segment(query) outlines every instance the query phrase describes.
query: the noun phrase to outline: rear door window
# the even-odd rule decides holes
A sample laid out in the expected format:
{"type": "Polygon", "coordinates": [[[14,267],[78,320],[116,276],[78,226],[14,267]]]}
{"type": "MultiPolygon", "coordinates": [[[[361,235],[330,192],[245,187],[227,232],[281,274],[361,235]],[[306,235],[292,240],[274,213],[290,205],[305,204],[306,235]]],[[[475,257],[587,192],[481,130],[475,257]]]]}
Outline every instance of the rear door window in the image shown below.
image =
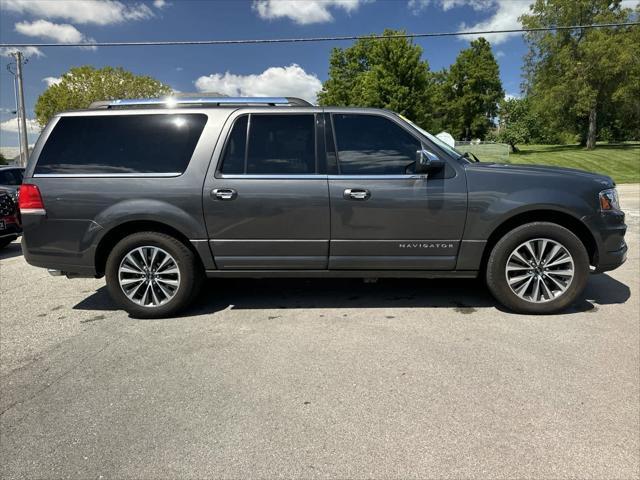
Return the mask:
{"type": "Polygon", "coordinates": [[[188,165],[207,120],[207,116],[203,114],[150,114],[148,115],[106,115],[77,117],[75,116],[63,117],[59,120],[40,154],[34,174],[182,174],[188,165]]]}
{"type": "Polygon", "coordinates": [[[316,174],[315,129],[315,116],[311,114],[252,114],[237,118],[225,147],[221,170],[223,174],[247,174],[268,175],[291,174],[316,174]]]}

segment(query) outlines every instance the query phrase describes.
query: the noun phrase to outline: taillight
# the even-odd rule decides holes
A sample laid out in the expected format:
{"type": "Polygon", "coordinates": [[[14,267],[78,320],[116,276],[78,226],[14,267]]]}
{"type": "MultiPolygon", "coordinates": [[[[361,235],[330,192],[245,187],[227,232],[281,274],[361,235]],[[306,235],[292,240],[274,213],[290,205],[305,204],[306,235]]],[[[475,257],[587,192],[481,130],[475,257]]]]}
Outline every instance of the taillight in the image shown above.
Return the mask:
{"type": "Polygon", "coordinates": [[[20,188],[18,198],[18,203],[21,214],[31,214],[42,215],[46,214],[41,194],[38,187],[32,184],[23,184],[20,188]]]}

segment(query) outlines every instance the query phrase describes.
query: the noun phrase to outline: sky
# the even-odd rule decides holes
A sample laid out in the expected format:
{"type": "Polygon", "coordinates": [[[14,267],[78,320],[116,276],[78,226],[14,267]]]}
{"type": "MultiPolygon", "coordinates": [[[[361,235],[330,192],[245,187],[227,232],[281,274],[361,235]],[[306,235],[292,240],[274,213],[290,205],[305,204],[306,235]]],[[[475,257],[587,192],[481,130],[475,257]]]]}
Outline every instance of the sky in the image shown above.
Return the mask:
{"type": "MultiPolygon", "coordinates": [[[[528,11],[529,0],[173,0],[0,0],[0,43],[81,42],[165,40],[244,39],[379,34],[386,28],[403,29],[411,33],[519,28],[518,16],[528,11]]],[[[267,45],[92,47],[22,48],[29,61],[24,68],[24,83],[30,143],[36,140],[39,129],[34,119],[33,108],[39,95],[71,67],[83,65],[102,66],[120,66],[137,74],[149,75],[182,92],[214,91],[230,95],[255,96],[269,95],[298,96],[313,102],[322,82],[327,79],[329,56],[333,47],[349,47],[353,42],[338,42],[267,45]]],[[[522,60],[526,47],[520,34],[487,35],[499,65],[504,89],[507,95],[517,96],[520,91],[522,60]]],[[[0,49],[0,146],[18,146],[13,77],[7,70],[9,49],[0,49]]],[[[474,36],[415,39],[424,50],[423,57],[434,71],[449,66],[474,36]]]]}

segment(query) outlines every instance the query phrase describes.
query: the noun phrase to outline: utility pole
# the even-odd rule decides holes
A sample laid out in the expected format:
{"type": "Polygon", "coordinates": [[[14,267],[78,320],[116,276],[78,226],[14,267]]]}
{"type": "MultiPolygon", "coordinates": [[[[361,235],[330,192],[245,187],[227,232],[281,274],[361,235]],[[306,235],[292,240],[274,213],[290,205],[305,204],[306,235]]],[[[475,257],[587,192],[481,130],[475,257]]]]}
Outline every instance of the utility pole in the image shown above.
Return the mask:
{"type": "Polygon", "coordinates": [[[20,165],[24,167],[26,165],[29,154],[28,147],[28,142],[26,122],[26,112],[24,98],[22,69],[23,55],[19,50],[11,54],[15,58],[16,64],[17,98],[18,127],[20,140],[20,165]]]}

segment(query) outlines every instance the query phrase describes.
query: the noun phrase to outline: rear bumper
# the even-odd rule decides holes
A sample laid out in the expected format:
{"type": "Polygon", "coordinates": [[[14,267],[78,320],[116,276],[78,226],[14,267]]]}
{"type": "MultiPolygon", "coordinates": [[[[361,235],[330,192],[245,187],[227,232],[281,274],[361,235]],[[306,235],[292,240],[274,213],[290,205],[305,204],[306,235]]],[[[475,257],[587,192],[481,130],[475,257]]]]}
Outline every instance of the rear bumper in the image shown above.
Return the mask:
{"type": "Polygon", "coordinates": [[[93,264],[85,264],[70,262],[74,258],[63,255],[57,255],[49,253],[44,254],[34,253],[30,248],[26,236],[23,236],[21,241],[23,255],[27,263],[37,267],[60,271],[62,275],[77,277],[89,277],[93,278],[97,276],[95,268],[93,264]]]}
{"type": "Polygon", "coordinates": [[[89,220],[58,221],[54,219],[50,219],[45,215],[39,215],[27,214],[22,216],[23,222],[22,249],[25,260],[31,265],[38,267],[55,270],[83,277],[96,277],[96,272],[94,263],[95,243],[96,236],[101,230],[100,226],[89,220]]]}

